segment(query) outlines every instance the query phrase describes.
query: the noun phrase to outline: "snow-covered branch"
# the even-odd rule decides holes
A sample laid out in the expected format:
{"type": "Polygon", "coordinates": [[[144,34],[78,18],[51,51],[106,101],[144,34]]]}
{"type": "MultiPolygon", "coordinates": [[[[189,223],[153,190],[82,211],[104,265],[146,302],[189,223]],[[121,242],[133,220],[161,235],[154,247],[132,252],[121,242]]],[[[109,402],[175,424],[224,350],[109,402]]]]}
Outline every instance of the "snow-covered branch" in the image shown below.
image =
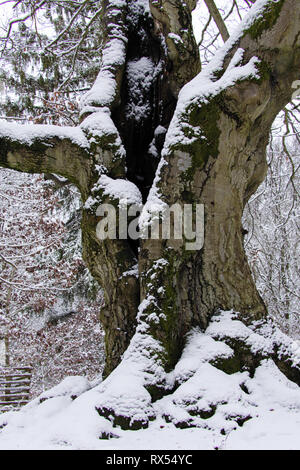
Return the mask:
{"type": "Polygon", "coordinates": [[[63,127],[48,125],[23,125],[11,123],[0,123],[0,165],[8,168],[31,173],[54,173],[65,177],[76,185],[82,191],[87,190],[87,185],[86,176],[83,171],[84,166],[87,159],[89,144],[87,139],[81,128],[77,127],[63,127]]]}

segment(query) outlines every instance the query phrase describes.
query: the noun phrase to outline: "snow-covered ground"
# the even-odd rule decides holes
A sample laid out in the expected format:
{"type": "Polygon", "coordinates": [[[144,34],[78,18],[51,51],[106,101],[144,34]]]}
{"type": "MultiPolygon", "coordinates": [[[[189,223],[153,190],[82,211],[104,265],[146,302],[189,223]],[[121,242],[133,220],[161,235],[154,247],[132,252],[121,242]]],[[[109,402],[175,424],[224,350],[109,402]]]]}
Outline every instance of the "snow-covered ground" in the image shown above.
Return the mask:
{"type": "MultiPolygon", "coordinates": [[[[35,449],[148,450],[241,449],[300,449],[300,388],[284,376],[271,359],[263,359],[252,377],[245,371],[228,374],[211,364],[216,359],[233,357],[231,348],[223,341],[225,337],[240,338],[254,350],[266,351],[272,347],[272,341],[281,344],[287,352],[287,337],[279,332],[270,339],[264,327],[257,330],[260,334],[245,326],[230,312],[225,312],[214,318],[205,334],[197,330],[193,331],[180,360],[174,370],[166,377],[170,382],[175,379],[178,385],[174,392],[153,403],[151,410],[155,417],[146,430],[123,430],[113,425],[111,417],[104,419],[96,410],[103,401],[103,396],[110,390],[112,402],[118,396],[122,409],[122,397],[127,394],[134,377],[123,375],[116,389],[108,387],[117,380],[89,383],[84,377],[68,377],[57,386],[45,392],[19,411],[0,414],[0,449],[35,449]],[[182,423],[189,423],[190,427],[184,428],[182,423]]],[[[300,350],[298,342],[290,341],[290,355],[298,362],[300,350]]],[[[132,405],[140,399],[141,388],[135,392],[132,386],[132,405]]]]}
{"type": "MultiPolygon", "coordinates": [[[[111,427],[107,420],[100,417],[91,404],[95,399],[96,392],[92,390],[85,393],[73,401],[69,396],[58,396],[45,401],[40,404],[29,404],[20,411],[0,415],[1,423],[8,421],[9,425],[3,428],[0,437],[0,449],[90,449],[94,450],[155,449],[193,450],[214,449],[300,449],[300,390],[282,376],[274,374],[266,365],[258,370],[256,376],[250,381],[252,389],[250,396],[255,410],[255,416],[241,426],[237,426],[225,436],[216,429],[195,428],[181,429],[176,428],[173,423],[168,423],[160,416],[146,429],[137,431],[124,431],[111,427]],[[99,440],[98,436],[105,431],[116,436],[106,440],[99,440]]],[[[222,390],[222,384],[215,384],[217,391],[222,390]]],[[[84,379],[74,378],[74,383],[84,379]]]]}

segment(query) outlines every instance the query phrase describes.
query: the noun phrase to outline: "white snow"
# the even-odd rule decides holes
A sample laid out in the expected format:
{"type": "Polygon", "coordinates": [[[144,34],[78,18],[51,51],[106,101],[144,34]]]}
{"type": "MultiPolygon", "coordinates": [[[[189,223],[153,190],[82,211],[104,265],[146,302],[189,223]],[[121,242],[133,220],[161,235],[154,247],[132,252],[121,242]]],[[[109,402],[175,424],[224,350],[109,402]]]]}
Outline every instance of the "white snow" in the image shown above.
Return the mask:
{"type": "Polygon", "coordinates": [[[149,226],[157,216],[157,214],[162,213],[167,208],[167,204],[161,199],[161,194],[159,189],[160,173],[162,169],[167,163],[165,159],[161,158],[157,168],[155,177],[151,188],[146,202],[140,215],[139,222],[139,226],[142,234],[147,232],[149,226]]]}
{"type": "Polygon", "coordinates": [[[156,73],[157,73],[155,65],[151,59],[143,56],[142,58],[128,62],[126,71],[127,75],[129,92],[129,100],[126,111],[127,118],[139,121],[148,116],[151,110],[150,97],[149,93],[156,73]]]}
{"type": "Polygon", "coordinates": [[[117,91],[117,85],[115,77],[117,69],[123,66],[125,62],[127,37],[124,33],[124,25],[122,19],[117,20],[116,16],[122,17],[122,9],[127,6],[124,0],[108,0],[107,10],[113,21],[107,26],[109,39],[106,43],[102,51],[101,64],[101,68],[97,78],[91,89],[81,98],[81,110],[82,114],[86,113],[92,107],[97,107],[95,110],[100,107],[109,107],[115,99],[117,91]]]}
{"type": "Polygon", "coordinates": [[[168,37],[173,40],[175,44],[184,44],[182,39],[178,34],[172,33],[170,33],[169,32],[168,37]]]}
{"type": "Polygon", "coordinates": [[[103,107],[94,112],[84,119],[80,126],[82,130],[89,134],[94,135],[100,138],[104,136],[111,135],[111,134],[116,135],[118,134],[115,126],[111,118],[109,108],[103,107]]]}
{"type": "Polygon", "coordinates": [[[142,196],[140,191],[137,186],[133,183],[127,180],[121,179],[112,179],[106,175],[102,175],[96,184],[95,188],[103,190],[103,194],[115,199],[119,200],[119,205],[142,205],[142,196]]]}
{"type": "Polygon", "coordinates": [[[44,142],[48,139],[58,138],[62,140],[67,139],[81,147],[85,148],[89,148],[89,143],[83,131],[78,127],[63,126],[63,127],[52,125],[41,125],[21,124],[2,122],[0,124],[0,138],[3,137],[19,142],[26,145],[31,145],[34,141],[39,140],[44,142]]]}
{"type": "Polygon", "coordinates": [[[120,279],[126,277],[133,276],[138,278],[139,275],[138,264],[135,264],[132,268],[122,273],[122,276],[121,274],[120,279]]]}
{"type": "MultiPolygon", "coordinates": [[[[191,332],[181,358],[172,372],[165,374],[156,355],[162,353],[160,345],[147,334],[147,327],[142,327],[142,314],[151,304],[151,298],[140,305],[140,327],[131,342],[122,362],[107,379],[97,386],[80,377],[68,377],[62,383],[41,395],[17,412],[0,413],[0,449],[79,449],[110,450],[133,449],[260,449],[300,449],[299,429],[300,423],[300,388],[281,373],[272,360],[263,360],[252,378],[247,371],[227,374],[209,363],[220,357],[230,358],[233,350],[220,339],[226,337],[248,339],[254,333],[253,329],[242,324],[232,312],[222,312],[213,318],[211,325],[204,334],[196,328],[191,332]],[[112,413],[128,416],[132,422],[138,419],[146,422],[152,418],[147,429],[125,431],[112,425],[112,413]],[[153,404],[145,385],[164,380],[171,385],[178,384],[176,390],[153,404]],[[107,411],[107,418],[100,416],[96,409],[107,411]],[[184,422],[188,422],[192,427],[185,429],[178,427],[184,422]],[[109,436],[108,440],[98,439],[109,436]]],[[[256,325],[255,334],[261,329],[267,338],[266,330],[256,325]]],[[[286,345],[288,338],[284,335],[286,345]]]]}
{"type": "Polygon", "coordinates": [[[230,358],[234,354],[233,350],[227,345],[221,341],[217,341],[211,337],[197,329],[196,329],[191,332],[185,348],[180,359],[176,365],[174,371],[170,372],[168,380],[172,383],[177,382],[181,383],[191,377],[203,363],[222,357],[230,358]]]}
{"type": "MultiPolygon", "coordinates": [[[[44,392],[38,397],[37,401],[40,402],[44,401],[50,398],[58,397],[63,396],[67,396],[73,399],[80,395],[91,388],[90,384],[86,378],[77,376],[67,376],[62,382],[50,389],[44,392]]],[[[36,400],[32,401],[36,403],[36,400]]]]}
{"type": "Polygon", "coordinates": [[[119,39],[115,38],[108,43],[103,51],[102,62],[103,64],[96,80],[92,87],[83,97],[81,101],[82,113],[87,112],[86,107],[90,106],[105,107],[110,105],[114,101],[117,89],[117,86],[115,78],[115,74],[111,71],[111,67],[122,66],[125,61],[125,43],[124,39],[119,39]]]}
{"type": "MultiPolygon", "coordinates": [[[[88,198],[83,207],[88,210],[100,204],[103,200],[102,196],[97,195],[100,189],[103,191],[103,196],[109,196],[109,198],[119,201],[119,207],[125,208],[128,206],[134,205],[141,208],[142,202],[142,196],[140,191],[137,186],[133,183],[127,180],[119,178],[115,179],[110,177],[105,174],[102,174],[95,185],[93,187],[92,191],[95,195],[95,197],[91,196],[88,198]]],[[[99,169],[100,173],[104,170],[99,169]]]]}
{"type": "Polygon", "coordinates": [[[194,104],[200,107],[222,91],[235,84],[237,81],[252,78],[259,78],[256,67],[256,65],[259,61],[256,57],[252,57],[248,63],[244,65],[240,65],[243,58],[244,51],[240,47],[235,53],[231,61],[226,70],[220,78],[216,80],[216,73],[222,69],[225,53],[228,50],[226,42],[223,48],[217,52],[212,60],[196,77],[183,87],[179,94],[177,106],[174,115],[167,133],[163,151],[163,156],[168,155],[172,147],[178,143],[188,146],[201,137],[201,129],[197,127],[192,128],[189,124],[186,116],[190,107],[194,104]],[[185,131],[189,127],[189,135],[187,136],[185,131]]]}

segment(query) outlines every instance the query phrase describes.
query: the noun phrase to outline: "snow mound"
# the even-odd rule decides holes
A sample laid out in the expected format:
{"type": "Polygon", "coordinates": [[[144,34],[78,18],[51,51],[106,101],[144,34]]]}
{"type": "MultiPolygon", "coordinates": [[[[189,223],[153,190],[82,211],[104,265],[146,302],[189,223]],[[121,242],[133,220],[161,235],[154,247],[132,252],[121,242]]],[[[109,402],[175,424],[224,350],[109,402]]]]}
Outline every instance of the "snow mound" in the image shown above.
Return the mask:
{"type": "Polygon", "coordinates": [[[73,399],[77,398],[80,395],[91,388],[91,386],[89,382],[86,378],[78,376],[68,376],[60,383],[47,391],[43,392],[36,400],[41,403],[46,400],[51,398],[63,396],[73,399]]]}
{"type": "Polygon", "coordinates": [[[96,185],[97,189],[103,189],[103,194],[115,199],[119,200],[119,204],[132,205],[142,205],[142,196],[140,191],[137,186],[133,183],[127,180],[121,179],[112,179],[106,175],[102,175],[99,179],[96,185]]]}
{"type": "Polygon", "coordinates": [[[142,322],[144,304],[139,308],[140,325],[121,363],[105,381],[93,387],[87,380],[79,377],[69,377],[57,386],[44,393],[17,412],[8,412],[0,415],[0,449],[216,449],[300,449],[299,433],[300,415],[300,388],[280,371],[275,363],[274,348],[279,356],[285,357],[288,351],[293,355],[291,364],[299,369],[298,350],[293,341],[267,321],[245,326],[234,312],[221,312],[213,318],[205,333],[196,328],[190,333],[181,357],[173,371],[165,373],[160,363],[159,356],[162,352],[159,345],[148,333],[147,325],[142,322]],[[235,370],[231,363],[236,364],[235,348],[240,342],[244,343],[247,353],[258,353],[258,359],[253,369],[246,364],[239,370],[235,370]],[[164,384],[167,394],[154,400],[150,387],[164,384]]]}
{"type": "Polygon", "coordinates": [[[0,122],[0,138],[3,137],[12,141],[30,146],[31,145],[38,141],[44,142],[53,139],[68,140],[82,148],[89,149],[89,143],[84,133],[80,127],[61,126],[42,124],[23,124],[0,122]]]}

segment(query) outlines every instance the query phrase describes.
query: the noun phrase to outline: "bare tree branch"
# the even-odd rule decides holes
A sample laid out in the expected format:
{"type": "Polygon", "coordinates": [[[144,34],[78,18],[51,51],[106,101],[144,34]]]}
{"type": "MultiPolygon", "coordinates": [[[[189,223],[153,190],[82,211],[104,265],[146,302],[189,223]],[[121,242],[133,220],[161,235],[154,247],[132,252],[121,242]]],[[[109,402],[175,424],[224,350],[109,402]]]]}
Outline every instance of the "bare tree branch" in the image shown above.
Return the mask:
{"type": "Polygon", "coordinates": [[[214,0],[205,0],[206,5],[218,28],[224,42],[226,42],[229,37],[229,33],[226,26],[224,21],[220,13],[218,8],[216,6],[214,0]]]}

